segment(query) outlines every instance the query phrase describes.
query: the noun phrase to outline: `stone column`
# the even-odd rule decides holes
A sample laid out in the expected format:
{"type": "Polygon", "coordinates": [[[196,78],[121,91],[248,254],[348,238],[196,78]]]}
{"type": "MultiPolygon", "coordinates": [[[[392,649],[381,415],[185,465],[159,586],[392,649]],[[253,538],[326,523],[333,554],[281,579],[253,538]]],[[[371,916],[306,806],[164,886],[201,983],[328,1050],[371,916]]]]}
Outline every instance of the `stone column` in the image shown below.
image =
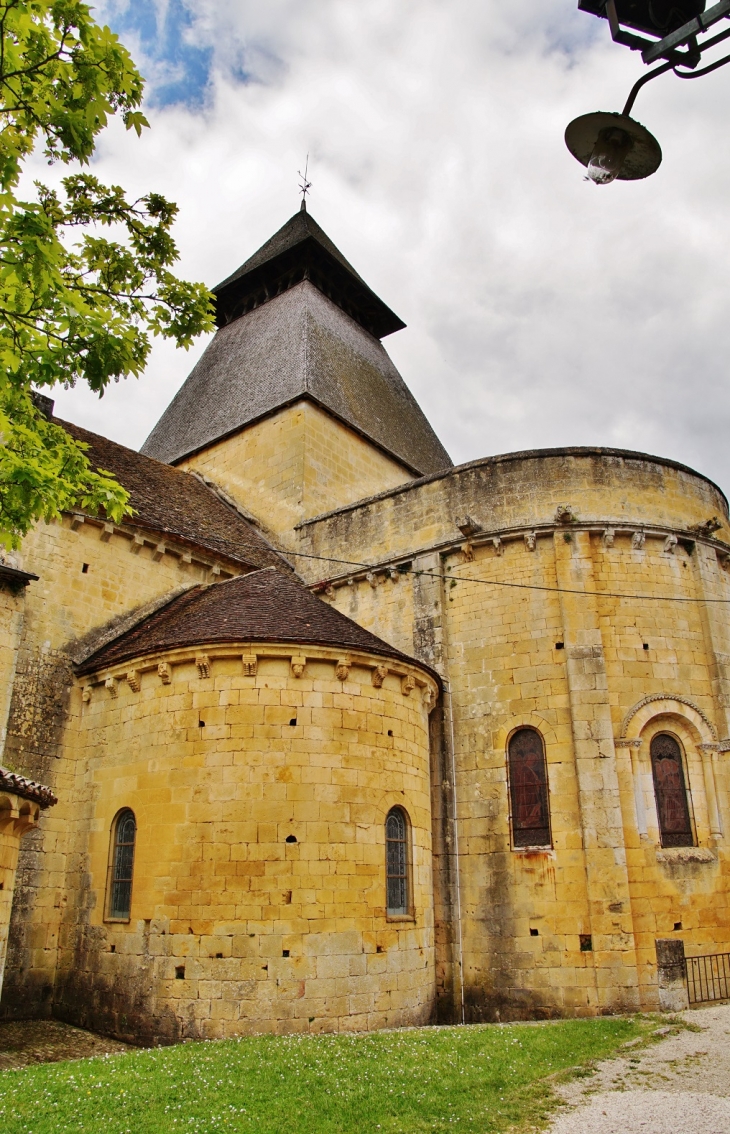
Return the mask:
{"type": "Polygon", "coordinates": [[[711,842],[716,845],[721,841],[723,832],[718,805],[714,763],[720,745],[704,743],[697,746],[701,756],[709,822],[711,842]]]}
{"type": "Polygon", "coordinates": [[[605,661],[596,599],[590,596],[596,589],[589,532],[556,531],[554,545],[564,635],[566,667],[581,818],[584,859],[599,1008],[608,1010],[635,1009],[639,1006],[638,978],[618,774],[605,661]]]}
{"type": "Polygon", "coordinates": [[[637,826],[640,839],[644,841],[648,839],[647,817],[643,783],[643,772],[641,756],[642,739],[632,739],[630,740],[620,740],[615,742],[615,746],[630,749],[631,768],[637,826]]]}
{"type": "Polygon", "coordinates": [[[436,551],[413,560],[413,655],[436,670],[444,679],[444,694],[440,704],[430,716],[432,796],[432,829],[436,962],[436,1016],[440,1023],[463,1022],[464,1009],[462,920],[461,912],[457,782],[455,771],[454,737],[456,728],[446,656],[443,569],[440,555],[436,551]]]}
{"type": "Polygon", "coordinates": [[[716,843],[723,837],[723,818],[719,800],[715,773],[719,751],[730,749],[730,617],[727,605],[707,600],[727,598],[715,548],[698,541],[691,556],[698,597],[698,603],[711,679],[716,722],[721,740],[720,746],[713,752],[700,744],[712,841],[716,843]]]}
{"type": "Polygon", "coordinates": [[[13,793],[0,791],[0,993],[2,987],[7,948],[8,934],[20,843],[23,834],[37,825],[40,809],[39,804],[22,798],[13,793]]]}

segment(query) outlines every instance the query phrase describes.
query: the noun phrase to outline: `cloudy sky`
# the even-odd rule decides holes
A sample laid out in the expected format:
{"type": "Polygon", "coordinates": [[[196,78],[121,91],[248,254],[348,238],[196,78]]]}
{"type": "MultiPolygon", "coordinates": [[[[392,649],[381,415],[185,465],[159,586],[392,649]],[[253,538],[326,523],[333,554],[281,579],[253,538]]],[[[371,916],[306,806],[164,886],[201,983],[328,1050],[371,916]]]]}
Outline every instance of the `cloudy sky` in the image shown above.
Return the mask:
{"type": "MultiPolygon", "coordinates": [[[[124,38],[148,81],[146,111],[152,127],[140,140],[114,125],[101,139],[94,172],[137,193],[158,189],[179,203],[180,274],[214,285],[242,262],[298,208],[297,173],[309,152],[312,214],[368,282],[409,326],[384,343],[456,462],[528,447],[597,444],[649,451],[686,462],[730,488],[730,378],[726,361],[730,339],[730,229],[726,222],[730,182],[726,116],[730,67],[692,83],[665,75],[643,89],[633,112],[661,141],[665,160],[657,174],[644,182],[594,187],[564,147],[563,132],[570,119],[589,110],[619,110],[644,65],[636,55],[611,43],[606,24],[577,10],[577,0],[168,0],[101,0],[96,13],[124,38]]],[[[200,354],[203,344],[186,354],[159,344],[144,377],[114,386],[101,401],[81,390],[57,393],[58,414],[138,448],[200,354]]]]}

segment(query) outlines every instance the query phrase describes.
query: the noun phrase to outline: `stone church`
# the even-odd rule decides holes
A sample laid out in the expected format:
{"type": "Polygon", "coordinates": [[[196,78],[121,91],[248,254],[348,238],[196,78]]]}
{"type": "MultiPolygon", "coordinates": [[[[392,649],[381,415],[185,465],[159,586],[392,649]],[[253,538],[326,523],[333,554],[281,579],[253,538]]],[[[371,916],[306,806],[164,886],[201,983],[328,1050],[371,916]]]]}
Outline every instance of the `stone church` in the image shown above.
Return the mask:
{"type": "Polygon", "coordinates": [[[6,1017],[50,1015],[141,1043],[259,1032],[356,1030],[429,1023],[588,1015],[660,1006],[657,942],[674,942],[691,957],[730,951],[730,528],[727,499],[714,483],[677,462],[634,452],[585,447],[514,452],[455,467],[381,343],[403,325],[303,208],[215,290],[218,332],[139,453],[65,422],[60,424],[129,490],[134,511],[120,524],[80,509],[36,528],[0,568],[0,963],[5,960],[2,1012],[6,1017]]]}

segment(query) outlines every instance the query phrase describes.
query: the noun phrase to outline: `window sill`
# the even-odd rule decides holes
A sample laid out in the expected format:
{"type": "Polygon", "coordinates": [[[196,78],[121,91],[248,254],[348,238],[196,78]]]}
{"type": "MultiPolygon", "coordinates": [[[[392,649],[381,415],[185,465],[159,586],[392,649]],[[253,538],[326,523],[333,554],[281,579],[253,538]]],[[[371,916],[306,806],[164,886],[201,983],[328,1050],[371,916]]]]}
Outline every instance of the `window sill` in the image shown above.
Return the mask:
{"type": "Polygon", "coordinates": [[[656,854],[657,862],[669,864],[698,863],[708,863],[716,861],[716,855],[707,848],[697,847],[675,847],[673,848],[658,848],[656,854]]]}
{"type": "Polygon", "coordinates": [[[401,915],[395,914],[386,914],[386,921],[389,923],[416,923],[416,918],[415,914],[405,914],[401,915]]]}
{"type": "Polygon", "coordinates": [[[555,849],[553,845],[547,844],[549,845],[539,845],[519,847],[512,847],[512,852],[519,855],[553,854],[555,849]]]}
{"type": "Polygon", "coordinates": [[[124,918],[104,917],[103,921],[106,924],[130,924],[131,920],[131,917],[124,918]]]}

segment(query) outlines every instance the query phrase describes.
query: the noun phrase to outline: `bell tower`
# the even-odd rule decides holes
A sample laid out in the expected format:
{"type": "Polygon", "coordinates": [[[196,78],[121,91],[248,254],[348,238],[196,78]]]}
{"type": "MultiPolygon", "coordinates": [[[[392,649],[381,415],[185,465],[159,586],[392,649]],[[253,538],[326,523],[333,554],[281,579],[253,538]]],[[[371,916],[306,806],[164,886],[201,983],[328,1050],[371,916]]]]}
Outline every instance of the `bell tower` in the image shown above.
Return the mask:
{"type": "Polygon", "coordinates": [[[367,285],[307,211],[305,203],[269,241],[215,289],[217,334],[141,449],[146,455],[210,477],[286,542],[286,535],[301,521],[428,474],[451,467],[452,462],[380,341],[405,325],[367,285]]]}

